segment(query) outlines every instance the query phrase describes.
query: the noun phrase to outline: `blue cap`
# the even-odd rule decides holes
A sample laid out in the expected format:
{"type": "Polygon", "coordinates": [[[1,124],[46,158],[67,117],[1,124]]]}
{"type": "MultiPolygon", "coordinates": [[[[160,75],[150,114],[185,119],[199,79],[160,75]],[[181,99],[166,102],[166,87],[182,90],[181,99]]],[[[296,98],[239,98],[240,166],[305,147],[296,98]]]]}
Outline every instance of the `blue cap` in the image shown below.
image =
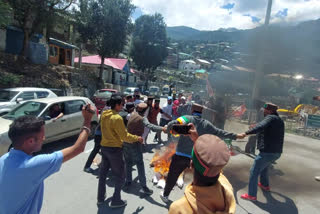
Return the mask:
{"type": "Polygon", "coordinates": [[[173,99],[172,96],[167,96],[169,97],[166,99],[171,100],[173,99]]]}

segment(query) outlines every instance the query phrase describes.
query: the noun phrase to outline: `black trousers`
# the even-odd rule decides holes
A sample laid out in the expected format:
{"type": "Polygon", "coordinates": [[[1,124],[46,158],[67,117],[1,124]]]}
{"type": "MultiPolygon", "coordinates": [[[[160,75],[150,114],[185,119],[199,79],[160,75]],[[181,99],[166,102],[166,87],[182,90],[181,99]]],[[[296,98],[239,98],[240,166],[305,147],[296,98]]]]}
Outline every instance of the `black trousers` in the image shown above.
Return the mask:
{"type": "Polygon", "coordinates": [[[169,195],[176,183],[178,179],[180,174],[187,168],[190,166],[190,158],[182,156],[176,155],[176,154],[172,156],[172,160],[170,165],[169,170],[168,176],[166,180],[166,184],[164,190],[164,196],[169,196],[169,195]]]}
{"type": "Polygon", "coordinates": [[[101,145],[100,146],[101,139],[101,135],[95,135],[94,139],[94,143],[95,143],[94,147],[89,156],[84,168],[89,168],[91,165],[95,157],[98,153],[100,151],[101,145]]]}
{"type": "Polygon", "coordinates": [[[98,192],[98,201],[104,201],[104,197],[106,192],[106,180],[107,174],[110,168],[111,168],[112,174],[114,177],[115,187],[113,196],[112,200],[113,202],[120,201],[121,199],[121,189],[124,183],[125,179],[125,164],[123,154],[123,150],[122,148],[114,147],[101,147],[102,158],[102,162],[101,164],[99,177],[98,192]]]}

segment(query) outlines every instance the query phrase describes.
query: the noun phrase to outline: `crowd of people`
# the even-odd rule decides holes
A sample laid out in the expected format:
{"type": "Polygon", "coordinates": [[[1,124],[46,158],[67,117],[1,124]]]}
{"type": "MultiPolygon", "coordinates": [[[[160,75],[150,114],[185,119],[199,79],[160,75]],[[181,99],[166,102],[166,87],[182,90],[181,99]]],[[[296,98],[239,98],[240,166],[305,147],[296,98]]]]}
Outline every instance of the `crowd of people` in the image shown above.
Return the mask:
{"type": "MultiPolygon", "coordinates": [[[[184,197],[172,203],[169,209],[169,214],[204,213],[235,213],[236,205],[232,186],[222,172],[223,167],[228,163],[230,156],[228,148],[222,139],[242,139],[249,135],[257,134],[257,147],[260,151],[255,160],[250,172],[249,187],[247,194],[243,194],[241,198],[252,201],[257,200],[257,186],[266,191],[270,191],[268,176],[268,168],[272,162],[280,158],[282,152],[284,137],[284,124],[277,112],[277,106],[268,102],[264,107],[264,119],[254,127],[244,133],[239,134],[231,133],[217,127],[209,121],[202,118],[203,106],[180,94],[176,100],[169,95],[165,104],[160,108],[160,98],[150,96],[143,102],[138,94],[125,96],[117,92],[111,96],[101,114],[99,125],[95,131],[94,147],[84,167],[84,172],[92,173],[91,165],[96,155],[101,153],[101,163],[99,167],[99,176],[97,200],[98,207],[106,202],[106,179],[108,171],[111,170],[114,180],[114,191],[110,205],[113,208],[119,208],[127,205],[127,201],[122,199],[121,194],[122,189],[128,190],[132,183],[132,167],[136,165],[142,193],[149,195],[154,193],[147,185],[144,164],[143,153],[148,145],[147,140],[150,131],[156,132],[154,142],[164,145],[172,140],[173,126],[178,124],[191,126],[188,134],[180,135],[176,148],[176,152],[172,157],[164,191],[160,193],[160,197],[164,203],[170,204],[169,195],[177,181],[180,174],[187,168],[193,168],[193,182],[186,187],[184,197]],[[168,135],[166,143],[161,136],[162,132],[168,135]],[[159,124],[157,119],[159,114],[161,115],[159,124]]],[[[34,152],[40,151],[45,137],[43,120],[33,116],[23,116],[15,120],[10,126],[9,135],[14,148],[0,158],[0,213],[40,213],[43,198],[44,180],[60,169],[62,164],[83,152],[90,132],[90,122],[95,108],[87,104],[82,110],[84,122],[78,138],[74,145],[57,152],[32,156],[34,152]]]]}

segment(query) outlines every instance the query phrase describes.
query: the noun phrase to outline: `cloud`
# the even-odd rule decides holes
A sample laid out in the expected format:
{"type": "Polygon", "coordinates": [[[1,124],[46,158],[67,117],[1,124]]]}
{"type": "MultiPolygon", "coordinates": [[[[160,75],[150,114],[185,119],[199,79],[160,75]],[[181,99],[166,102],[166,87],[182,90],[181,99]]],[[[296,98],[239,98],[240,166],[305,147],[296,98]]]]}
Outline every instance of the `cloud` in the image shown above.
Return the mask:
{"type": "MultiPolygon", "coordinates": [[[[202,30],[215,30],[221,28],[226,28],[235,27],[239,29],[246,29],[255,27],[262,24],[264,21],[268,0],[214,0],[203,0],[196,2],[193,0],[133,0],[133,4],[140,8],[142,14],[153,14],[157,11],[163,15],[168,26],[187,26],[202,30]]],[[[282,22],[288,24],[295,23],[307,20],[320,18],[320,0],[274,0],[272,6],[271,23],[277,23],[282,22]]]]}

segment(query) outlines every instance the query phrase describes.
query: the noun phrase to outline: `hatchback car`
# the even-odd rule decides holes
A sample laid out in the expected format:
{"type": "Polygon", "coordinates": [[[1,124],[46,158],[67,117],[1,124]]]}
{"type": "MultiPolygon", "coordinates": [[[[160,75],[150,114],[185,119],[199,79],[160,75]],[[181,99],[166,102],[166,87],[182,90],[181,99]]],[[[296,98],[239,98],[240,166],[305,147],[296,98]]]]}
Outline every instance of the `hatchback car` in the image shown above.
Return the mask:
{"type": "Polygon", "coordinates": [[[0,92],[0,116],[4,115],[10,111],[15,107],[20,104],[28,100],[43,98],[57,97],[57,95],[50,90],[49,89],[41,88],[22,87],[20,88],[13,88],[1,89],[0,92]]]}
{"type": "MultiPolygon", "coordinates": [[[[8,134],[9,127],[13,120],[21,116],[28,115],[32,115],[43,118],[45,121],[45,139],[44,143],[47,143],[58,140],[75,135],[79,134],[81,128],[83,124],[83,119],[81,110],[83,105],[89,104],[94,105],[88,98],[82,97],[59,97],[55,98],[50,98],[38,99],[26,102],[18,106],[5,115],[0,118],[0,156],[7,152],[10,147],[11,143],[8,134]],[[63,115],[61,118],[56,120],[50,117],[52,110],[57,104],[63,115]]],[[[92,119],[91,124],[91,138],[94,134],[94,131],[98,124],[98,114],[95,114],[92,119]]]]}

